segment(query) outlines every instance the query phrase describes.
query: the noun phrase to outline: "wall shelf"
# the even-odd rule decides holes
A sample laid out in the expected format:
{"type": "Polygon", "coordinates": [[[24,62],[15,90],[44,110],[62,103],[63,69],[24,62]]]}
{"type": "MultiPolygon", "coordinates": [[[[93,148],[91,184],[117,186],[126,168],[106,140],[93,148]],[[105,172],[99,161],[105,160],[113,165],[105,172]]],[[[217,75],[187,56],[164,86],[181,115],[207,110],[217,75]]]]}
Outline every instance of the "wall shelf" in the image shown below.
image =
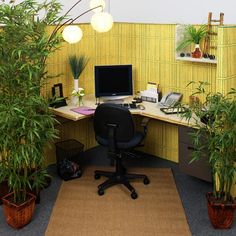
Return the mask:
{"type": "Polygon", "coordinates": [[[196,58],[188,57],[184,57],[176,56],[176,60],[186,61],[193,62],[206,63],[217,64],[217,60],[216,59],[212,60],[211,59],[199,58],[200,59],[196,58]]]}
{"type": "MultiPolygon", "coordinates": [[[[213,59],[205,58],[198,58],[186,57],[181,57],[180,54],[181,52],[186,54],[189,53],[191,55],[193,48],[191,48],[191,45],[178,52],[176,50],[175,54],[176,52],[175,56],[176,60],[186,61],[193,62],[206,63],[217,64],[217,59],[211,60],[213,59]]],[[[179,44],[184,38],[184,33],[186,25],[178,25],[176,26],[175,39],[176,39],[175,44],[175,49],[179,44]]]]}

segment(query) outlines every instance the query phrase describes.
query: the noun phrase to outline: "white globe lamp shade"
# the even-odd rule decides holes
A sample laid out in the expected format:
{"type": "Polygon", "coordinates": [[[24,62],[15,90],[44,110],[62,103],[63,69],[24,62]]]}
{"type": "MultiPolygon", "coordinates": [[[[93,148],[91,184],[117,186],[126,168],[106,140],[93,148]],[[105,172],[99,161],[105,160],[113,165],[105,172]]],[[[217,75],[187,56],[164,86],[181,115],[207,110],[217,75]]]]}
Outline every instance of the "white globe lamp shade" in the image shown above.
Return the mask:
{"type": "Polygon", "coordinates": [[[80,41],[83,35],[83,33],[80,27],[75,25],[70,25],[65,27],[62,33],[63,39],[64,37],[64,40],[71,44],[72,44],[76,43],[80,41]]]}
{"type": "Polygon", "coordinates": [[[96,12],[101,12],[105,7],[105,1],[103,0],[91,0],[90,3],[90,9],[94,8],[93,11],[96,12]],[[101,6],[101,7],[97,7],[99,6],[101,6]],[[98,8],[96,8],[94,7],[96,7],[98,8]]]}
{"type": "Polygon", "coordinates": [[[94,14],[91,19],[91,24],[95,31],[96,30],[98,32],[106,32],[110,30],[112,28],[113,24],[113,19],[111,15],[109,13],[105,12],[98,12],[94,14]]]}

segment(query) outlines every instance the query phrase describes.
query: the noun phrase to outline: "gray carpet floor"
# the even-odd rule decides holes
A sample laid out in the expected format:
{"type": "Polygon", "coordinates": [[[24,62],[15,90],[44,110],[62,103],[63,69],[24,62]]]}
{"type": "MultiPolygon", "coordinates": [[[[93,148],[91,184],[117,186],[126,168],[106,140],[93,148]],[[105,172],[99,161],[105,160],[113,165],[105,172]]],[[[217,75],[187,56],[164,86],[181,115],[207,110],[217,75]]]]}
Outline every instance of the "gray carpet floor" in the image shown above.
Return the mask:
{"type": "MultiPolygon", "coordinates": [[[[206,192],[211,191],[211,184],[180,172],[177,164],[155,157],[142,153],[138,153],[139,157],[125,161],[127,166],[132,166],[164,168],[171,168],[175,178],[177,188],[183,204],[192,235],[197,236],[236,236],[236,223],[235,221],[231,229],[227,230],[216,230],[212,227],[208,218],[205,194],[206,192]]],[[[43,236],[47,226],[53,206],[55,202],[61,183],[61,179],[57,176],[55,164],[49,167],[49,171],[53,178],[50,186],[42,191],[40,196],[40,204],[37,204],[35,213],[31,222],[21,230],[16,230],[7,225],[3,215],[2,205],[0,208],[0,236],[43,236]]],[[[93,165],[102,166],[110,164],[110,160],[106,158],[106,149],[102,147],[96,147],[85,152],[86,165],[93,165]]]]}

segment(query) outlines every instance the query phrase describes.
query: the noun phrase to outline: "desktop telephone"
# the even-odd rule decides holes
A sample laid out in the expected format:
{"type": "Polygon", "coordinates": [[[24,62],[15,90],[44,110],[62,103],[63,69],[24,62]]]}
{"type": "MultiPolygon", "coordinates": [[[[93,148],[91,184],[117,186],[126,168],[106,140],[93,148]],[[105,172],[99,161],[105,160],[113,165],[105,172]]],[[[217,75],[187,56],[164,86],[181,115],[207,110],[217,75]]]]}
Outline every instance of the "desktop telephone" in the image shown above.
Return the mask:
{"type": "Polygon", "coordinates": [[[163,96],[160,102],[160,105],[167,107],[171,107],[175,105],[176,103],[177,102],[181,100],[182,96],[182,94],[180,93],[174,92],[170,92],[164,95],[163,96]]]}

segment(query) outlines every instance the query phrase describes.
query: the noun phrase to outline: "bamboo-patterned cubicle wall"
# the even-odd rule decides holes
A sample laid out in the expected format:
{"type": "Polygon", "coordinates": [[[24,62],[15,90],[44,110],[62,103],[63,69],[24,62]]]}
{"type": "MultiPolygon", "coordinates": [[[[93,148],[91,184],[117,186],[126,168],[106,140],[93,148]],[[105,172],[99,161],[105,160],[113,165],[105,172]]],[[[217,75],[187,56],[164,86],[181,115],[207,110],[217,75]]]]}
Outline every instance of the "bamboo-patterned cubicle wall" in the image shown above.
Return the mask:
{"type": "Polygon", "coordinates": [[[217,91],[219,91],[223,93],[227,93],[230,89],[231,88],[236,88],[236,26],[222,26],[224,27],[219,27],[218,32],[218,54],[217,75],[217,79],[216,77],[217,85],[217,91]]]}
{"type": "MultiPolygon", "coordinates": [[[[79,81],[79,86],[85,88],[86,94],[94,93],[94,65],[119,64],[132,64],[135,92],[145,89],[147,82],[155,82],[160,84],[163,93],[170,91],[177,91],[183,93],[183,99],[186,103],[194,89],[193,85],[186,87],[189,81],[205,81],[210,82],[209,91],[223,91],[228,90],[230,86],[235,86],[235,68],[232,67],[236,61],[235,56],[235,44],[236,40],[235,33],[235,28],[226,28],[222,27],[218,29],[219,44],[216,54],[219,63],[217,64],[175,61],[175,29],[176,25],[119,23],[115,23],[111,31],[106,33],[99,34],[94,31],[89,24],[84,24],[80,25],[83,31],[83,38],[79,43],[70,45],[64,42],[61,49],[54,53],[48,61],[48,72],[51,74],[62,74],[60,77],[52,79],[44,90],[50,94],[52,84],[63,82],[64,95],[69,97],[73,87],[73,82],[68,63],[68,56],[74,54],[83,54],[90,59],[88,64],[79,81]]],[[[155,155],[177,162],[178,162],[178,127],[175,125],[152,120],[149,126],[149,132],[146,140],[146,144],[143,150],[155,155]]],[[[62,139],[73,137],[77,138],[85,144],[86,148],[96,145],[91,127],[93,122],[89,120],[84,124],[77,122],[75,129],[73,121],[64,126],[60,127],[62,139]],[[90,127],[83,130],[86,124],[90,127]],[[64,129],[72,131],[64,132],[64,129]]],[[[54,160],[52,156],[50,162],[54,160]]],[[[217,42],[215,38],[213,42],[217,42]]]]}

